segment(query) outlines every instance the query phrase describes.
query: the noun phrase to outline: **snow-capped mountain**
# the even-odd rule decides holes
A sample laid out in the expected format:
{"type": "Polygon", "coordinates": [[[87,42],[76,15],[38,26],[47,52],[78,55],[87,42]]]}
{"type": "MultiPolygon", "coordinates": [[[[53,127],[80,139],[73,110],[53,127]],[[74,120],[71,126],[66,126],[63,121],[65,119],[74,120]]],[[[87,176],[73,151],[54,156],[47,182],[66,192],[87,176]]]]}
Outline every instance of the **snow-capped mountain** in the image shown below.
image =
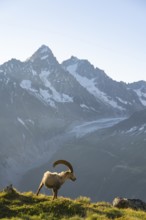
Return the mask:
{"type": "MultiPolygon", "coordinates": [[[[146,108],[145,98],[146,100],[146,92],[143,88],[143,93],[138,90],[139,89],[136,90],[134,86],[130,84],[129,83],[129,87],[126,83],[120,82],[115,81],[110,78],[101,70],[97,68],[94,68],[94,66],[90,64],[87,60],[79,60],[74,57],[70,57],[72,58],[68,60],[63,62],[63,67],[73,75],[76,79],[88,92],[94,96],[96,100],[101,102],[111,107],[115,110],[120,111],[124,114],[124,113],[129,114],[137,110],[141,110],[145,106],[146,108]]],[[[146,88],[146,84],[142,86],[146,88]]]]}
{"type": "Polygon", "coordinates": [[[16,181],[28,170],[44,163],[50,159],[54,153],[68,141],[74,139],[74,127],[80,127],[84,123],[99,120],[117,117],[118,118],[127,117],[137,110],[142,110],[146,108],[146,93],[145,86],[146,82],[139,82],[132,84],[128,84],[121,82],[116,82],[109,77],[101,70],[95,67],[86,60],[80,60],[76,57],[72,57],[60,64],[55,57],[48,46],[42,45],[37,51],[24,62],[14,59],[0,65],[0,99],[1,103],[0,114],[0,174],[2,178],[0,180],[0,186],[16,181]]]}
{"type": "Polygon", "coordinates": [[[108,77],[102,70],[96,68],[86,60],[79,60],[78,58],[72,57],[60,65],[52,52],[47,46],[43,45],[29,58],[24,62],[13,59],[0,66],[0,79],[2,84],[7,88],[8,81],[14,86],[20,88],[31,96],[33,96],[58,114],[62,117],[67,117],[74,120],[84,118],[96,118],[105,116],[106,117],[117,115],[129,115],[135,111],[144,109],[146,106],[146,92],[144,89],[136,87],[132,84],[128,84],[121,82],[117,82],[108,77]]]}

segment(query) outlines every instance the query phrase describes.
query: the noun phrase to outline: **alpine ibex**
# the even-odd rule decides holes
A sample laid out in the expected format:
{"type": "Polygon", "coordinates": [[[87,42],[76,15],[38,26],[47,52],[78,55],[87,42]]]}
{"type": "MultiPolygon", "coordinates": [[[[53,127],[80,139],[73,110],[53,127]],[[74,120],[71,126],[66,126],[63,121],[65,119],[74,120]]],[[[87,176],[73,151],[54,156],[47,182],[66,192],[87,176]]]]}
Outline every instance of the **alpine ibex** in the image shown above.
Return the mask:
{"type": "Polygon", "coordinates": [[[55,172],[46,171],[44,174],[38,189],[36,195],[38,195],[41,189],[44,185],[48,188],[51,188],[53,192],[53,200],[57,198],[57,195],[58,191],[60,188],[68,178],[73,181],[77,180],[76,179],[76,177],[75,177],[72,165],[67,161],[65,160],[57,160],[57,161],[53,163],[53,167],[54,167],[59,164],[63,164],[67,166],[69,169],[68,171],[64,171],[59,173],[55,172]]]}

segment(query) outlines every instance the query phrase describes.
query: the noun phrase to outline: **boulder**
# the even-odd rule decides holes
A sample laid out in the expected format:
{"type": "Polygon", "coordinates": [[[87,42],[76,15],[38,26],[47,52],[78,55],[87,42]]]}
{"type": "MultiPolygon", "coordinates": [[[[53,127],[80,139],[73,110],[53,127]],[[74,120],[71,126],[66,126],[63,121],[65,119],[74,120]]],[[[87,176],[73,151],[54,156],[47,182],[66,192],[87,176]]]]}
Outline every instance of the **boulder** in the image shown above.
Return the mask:
{"type": "Polygon", "coordinates": [[[146,203],[143,201],[139,199],[132,199],[124,198],[116,197],[113,201],[113,203],[112,203],[114,207],[121,208],[130,208],[136,210],[142,210],[146,211],[146,203]]]}
{"type": "Polygon", "coordinates": [[[4,192],[11,193],[15,192],[15,189],[14,189],[12,184],[11,184],[7,186],[3,189],[4,192]]]}

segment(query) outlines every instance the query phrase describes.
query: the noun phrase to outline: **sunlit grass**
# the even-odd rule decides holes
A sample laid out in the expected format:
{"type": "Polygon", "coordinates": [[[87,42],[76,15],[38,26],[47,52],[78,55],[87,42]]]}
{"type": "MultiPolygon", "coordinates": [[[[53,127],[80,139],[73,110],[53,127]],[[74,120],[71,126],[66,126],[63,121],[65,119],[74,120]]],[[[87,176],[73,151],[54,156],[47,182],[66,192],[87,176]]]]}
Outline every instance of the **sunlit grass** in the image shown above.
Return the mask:
{"type": "Polygon", "coordinates": [[[113,219],[118,220],[146,220],[146,212],[142,211],[137,211],[130,209],[122,209],[114,208],[111,204],[106,202],[102,202],[92,203],[90,198],[84,197],[81,196],[74,200],[68,198],[60,197],[56,200],[53,201],[51,196],[46,196],[42,194],[38,196],[31,192],[20,193],[15,190],[13,193],[0,192],[0,219],[5,220],[9,219],[14,220],[69,220],[109,220],[113,219]]]}

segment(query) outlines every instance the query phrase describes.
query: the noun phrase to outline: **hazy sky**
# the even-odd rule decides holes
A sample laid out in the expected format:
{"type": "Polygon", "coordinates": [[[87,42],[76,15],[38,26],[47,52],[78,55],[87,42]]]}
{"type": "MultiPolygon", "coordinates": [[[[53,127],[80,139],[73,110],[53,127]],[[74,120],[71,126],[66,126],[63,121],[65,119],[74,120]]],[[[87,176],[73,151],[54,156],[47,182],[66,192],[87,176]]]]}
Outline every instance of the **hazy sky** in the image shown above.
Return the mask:
{"type": "Polygon", "coordinates": [[[96,67],[103,69],[107,75],[117,81],[132,82],[140,80],[146,80],[146,0],[0,0],[0,65],[12,58],[16,58],[22,61],[26,60],[30,56],[43,44],[48,45],[59,62],[69,58],[73,55],[81,59],[87,59],[96,67]]]}

